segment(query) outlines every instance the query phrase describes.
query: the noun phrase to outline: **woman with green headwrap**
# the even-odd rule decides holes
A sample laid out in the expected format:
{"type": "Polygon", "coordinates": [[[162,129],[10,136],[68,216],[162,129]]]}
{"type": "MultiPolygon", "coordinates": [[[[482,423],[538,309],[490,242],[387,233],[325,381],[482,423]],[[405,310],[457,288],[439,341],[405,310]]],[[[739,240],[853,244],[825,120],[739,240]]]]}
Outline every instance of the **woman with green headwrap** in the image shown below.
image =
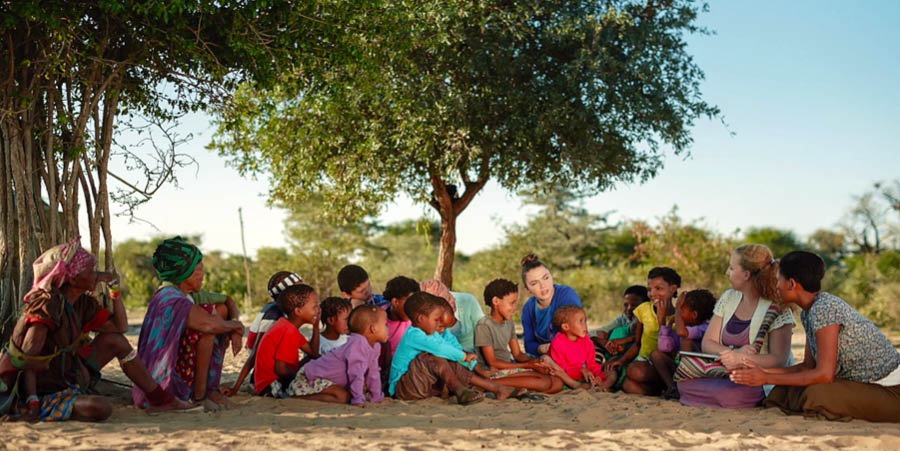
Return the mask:
{"type": "MultiPolygon", "coordinates": [[[[240,350],[243,331],[236,307],[230,298],[201,290],[204,274],[202,254],[198,248],[180,237],[164,240],[153,254],[153,264],[164,284],[152,297],[141,330],[138,346],[138,355],[158,383],[180,399],[201,402],[207,410],[219,410],[227,407],[227,399],[219,390],[223,359],[229,340],[235,355],[240,350]]],[[[147,397],[141,389],[133,388],[134,403],[140,408],[147,407],[147,397]]]]}

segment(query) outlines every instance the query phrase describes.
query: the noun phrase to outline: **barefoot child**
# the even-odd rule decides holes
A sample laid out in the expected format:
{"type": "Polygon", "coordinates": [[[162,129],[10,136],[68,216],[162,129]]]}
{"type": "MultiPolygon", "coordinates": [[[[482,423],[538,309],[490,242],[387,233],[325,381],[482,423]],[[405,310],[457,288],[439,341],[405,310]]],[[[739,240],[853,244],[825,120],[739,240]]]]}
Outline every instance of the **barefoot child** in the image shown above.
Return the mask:
{"type": "Polygon", "coordinates": [[[516,393],[515,389],[498,384],[473,373],[470,368],[474,366],[476,359],[475,354],[467,354],[457,347],[446,341],[438,332],[442,317],[446,311],[444,300],[436,296],[423,292],[414,293],[406,302],[404,309],[412,324],[403,337],[392,360],[389,389],[389,393],[399,399],[412,400],[438,396],[444,386],[455,396],[460,404],[465,405],[483,400],[483,395],[469,386],[475,386],[495,393],[498,399],[505,399],[516,393]]]}
{"type": "Polygon", "coordinates": [[[284,316],[275,299],[280,292],[292,285],[303,283],[302,277],[297,274],[286,271],[279,271],[269,278],[267,290],[272,300],[263,307],[250,326],[246,346],[249,351],[249,355],[243,366],[235,383],[229,388],[224,389],[223,393],[228,397],[237,394],[245,380],[254,368],[256,351],[263,337],[276,321],[284,316]]]}
{"type": "Polygon", "coordinates": [[[317,359],[309,362],[301,369],[306,381],[327,380],[348,390],[350,394],[350,403],[360,407],[365,406],[366,402],[377,403],[384,401],[384,396],[381,384],[378,360],[382,344],[388,339],[387,316],[384,310],[372,305],[362,305],[355,308],[349,316],[349,326],[350,334],[346,343],[317,359]]]}
{"type": "Polygon", "coordinates": [[[550,369],[546,364],[524,353],[515,334],[515,324],[512,317],[516,309],[519,294],[517,284],[504,279],[495,279],[486,286],[484,292],[484,300],[491,310],[490,315],[484,317],[476,324],[474,341],[482,363],[486,366],[499,372],[492,377],[505,385],[525,388],[546,393],[555,393],[563,389],[563,381],[557,377],[549,375],[550,369]]]}
{"type": "Polygon", "coordinates": [[[620,357],[634,342],[632,331],[635,321],[634,310],[641,304],[650,300],[646,286],[638,285],[632,285],[625,290],[623,296],[623,313],[610,322],[600,327],[591,339],[595,346],[597,362],[605,362],[620,357]]]}
{"type": "Polygon", "coordinates": [[[654,267],[648,274],[648,293],[652,302],[642,304],[633,311],[637,321],[632,331],[635,343],[621,358],[610,361],[605,368],[610,372],[614,370],[626,372],[626,378],[621,386],[626,393],[649,395],[660,393],[664,385],[649,361],[650,356],[657,347],[660,323],[665,324],[667,316],[659,317],[675,310],[672,302],[681,284],[681,278],[674,269],[667,267],[654,267]],[[660,305],[665,305],[664,309],[660,310],[660,305]]]}
{"type": "Polygon", "coordinates": [[[277,303],[286,316],[278,320],[263,337],[256,354],[255,373],[255,392],[259,395],[267,395],[279,398],[293,396],[307,399],[327,402],[346,403],[350,396],[343,388],[327,380],[320,379],[307,382],[300,368],[300,351],[318,358],[319,312],[318,296],[312,287],[304,284],[289,286],[276,297],[277,303]],[[299,331],[299,327],[305,324],[313,324],[313,339],[309,343],[299,331]],[[298,385],[298,380],[308,383],[298,385]]]}
{"type": "Polygon", "coordinates": [[[572,306],[562,306],[556,312],[553,319],[554,327],[559,331],[550,343],[550,356],[565,374],[563,380],[573,388],[587,388],[598,387],[607,392],[615,382],[615,378],[606,376],[601,365],[595,361],[594,347],[587,333],[586,315],[582,307],[572,306]]]}
{"type": "Polygon", "coordinates": [[[319,354],[324,355],[331,351],[343,345],[347,342],[349,335],[348,319],[352,308],[350,301],[337,297],[328,297],[321,304],[321,321],[325,328],[321,333],[319,349],[319,354]]]}
{"type": "Polygon", "coordinates": [[[707,290],[700,289],[681,294],[676,303],[676,313],[674,317],[675,330],[670,325],[661,326],[657,349],[651,353],[651,363],[665,386],[663,398],[678,400],[680,396],[673,378],[677,366],[675,356],[680,351],[688,351],[697,352],[701,351],[700,341],[707,329],[715,307],[716,299],[714,295],[707,290]]]}

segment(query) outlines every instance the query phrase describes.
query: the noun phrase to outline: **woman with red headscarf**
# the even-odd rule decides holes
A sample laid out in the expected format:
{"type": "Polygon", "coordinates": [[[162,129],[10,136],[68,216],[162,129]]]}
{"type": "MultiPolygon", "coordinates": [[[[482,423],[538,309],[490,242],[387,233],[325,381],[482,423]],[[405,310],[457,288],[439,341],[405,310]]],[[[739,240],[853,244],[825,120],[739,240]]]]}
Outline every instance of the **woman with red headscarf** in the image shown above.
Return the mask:
{"type": "Polygon", "coordinates": [[[117,280],[116,274],[95,271],[95,258],[81,247],[76,240],[53,247],[42,254],[33,264],[34,284],[23,300],[23,312],[16,325],[6,351],[0,358],[0,373],[11,397],[20,395],[21,419],[51,421],[75,420],[102,421],[111,415],[111,406],[107,398],[87,394],[100,377],[100,369],[114,358],[118,359],[125,374],[139,387],[149,393],[155,410],[185,409],[192,406],[174,398],[154,381],[123,334],[127,329],[127,320],[123,303],[118,297],[114,300],[112,312],[102,307],[90,293],[101,281],[108,284],[117,280]]]}

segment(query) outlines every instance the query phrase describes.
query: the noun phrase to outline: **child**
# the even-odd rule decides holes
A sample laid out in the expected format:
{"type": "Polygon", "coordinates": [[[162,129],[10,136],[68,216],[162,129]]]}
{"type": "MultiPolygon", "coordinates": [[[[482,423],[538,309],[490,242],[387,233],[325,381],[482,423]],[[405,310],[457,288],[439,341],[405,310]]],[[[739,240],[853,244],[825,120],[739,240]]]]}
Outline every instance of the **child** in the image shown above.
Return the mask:
{"type": "Polygon", "coordinates": [[[624,355],[607,363],[605,368],[608,373],[621,370],[626,372],[626,377],[622,384],[622,388],[626,393],[647,395],[660,393],[664,385],[649,361],[650,356],[657,346],[660,323],[666,324],[667,312],[675,311],[672,302],[681,284],[681,278],[674,269],[667,267],[654,267],[648,274],[648,293],[652,302],[639,305],[634,311],[636,322],[633,329],[634,345],[626,351],[624,355]],[[666,305],[662,310],[658,307],[662,305],[666,305]]]}
{"type": "Polygon", "coordinates": [[[349,316],[350,335],[345,344],[323,356],[306,364],[302,369],[306,381],[327,380],[348,390],[350,394],[350,404],[362,407],[368,402],[379,403],[385,400],[381,384],[378,362],[382,344],[386,342],[388,337],[387,316],[385,311],[375,306],[363,305],[355,308],[349,316]]]}
{"type": "Polygon", "coordinates": [[[267,290],[272,300],[263,307],[250,326],[246,346],[249,351],[249,355],[243,366],[235,383],[229,388],[224,389],[223,393],[227,396],[232,396],[238,393],[244,381],[253,369],[255,362],[255,353],[262,338],[276,321],[284,316],[275,299],[278,294],[286,288],[293,285],[303,283],[302,277],[295,273],[284,271],[279,271],[269,278],[267,290]]]}
{"type": "Polygon", "coordinates": [[[481,401],[484,397],[477,391],[468,387],[472,385],[495,393],[498,399],[504,399],[514,395],[521,396],[521,391],[498,384],[475,374],[469,368],[474,366],[476,355],[464,353],[460,348],[448,342],[437,332],[446,311],[444,299],[424,292],[417,292],[406,301],[404,309],[412,324],[405,334],[392,361],[389,388],[389,393],[399,399],[409,400],[422,399],[439,395],[443,386],[455,395],[459,404],[466,405],[481,401]]]}
{"type": "Polygon", "coordinates": [[[331,351],[343,345],[347,342],[349,335],[348,319],[351,311],[351,302],[345,299],[337,297],[327,297],[321,304],[321,319],[322,323],[325,327],[321,334],[319,350],[319,355],[324,355],[331,351]]]}
{"type": "Polygon", "coordinates": [[[328,402],[346,403],[350,396],[343,388],[327,380],[320,379],[309,382],[303,375],[300,365],[300,351],[317,358],[319,334],[319,309],[318,296],[312,287],[304,284],[289,286],[276,296],[276,300],[285,317],[277,320],[262,339],[257,350],[255,366],[255,393],[259,395],[268,395],[279,398],[293,396],[314,400],[328,402]],[[304,324],[313,324],[313,338],[309,343],[298,330],[304,324]]]}
{"type": "Polygon", "coordinates": [[[361,267],[357,265],[347,265],[340,269],[337,277],[338,281],[338,285],[344,298],[350,300],[354,308],[363,304],[370,304],[386,309],[389,305],[388,301],[381,295],[373,295],[368,273],[361,267]]]}
{"type": "Polygon", "coordinates": [[[602,368],[595,360],[594,347],[587,333],[586,315],[582,307],[572,306],[562,306],[554,313],[553,325],[559,331],[551,342],[549,355],[571,381],[564,380],[573,388],[587,388],[598,387],[607,392],[615,382],[615,378],[607,377],[602,368]]]}
{"type": "Polygon", "coordinates": [[[650,300],[646,286],[634,285],[627,288],[623,295],[623,313],[610,322],[600,327],[592,338],[595,348],[598,363],[608,361],[614,358],[621,357],[625,350],[635,342],[632,333],[632,328],[635,322],[634,309],[641,304],[650,300]]]}
{"type": "Polygon", "coordinates": [[[563,381],[557,377],[549,375],[550,369],[546,364],[529,356],[522,351],[515,333],[515,324],[512,319],[516,309],[519,295],[517,285],[509,280],[495,279],[484,288],[484,301],[490,308],[490,315],[484,317],[478,321],[475,327],[474,342],[481,361],[485,366],[498,370],[494,378],[505,385],[525,388],[546,393],[556,393],[563,389],[563,381]]]}
{"type": "Polygon", "coordinates": [[[397,276],[387,282],[384,291],[384,298],[391,303],[387,310],[389,334],[388,342],[390,346],[391,353],[395,352],[397,347],[406,331],[410,327],[411,323],[409,318],[404,311],[404,306],[408,298],[413,294],[420,291],[419,283],[413,279],[403,276],[397,276]]]}
{"type": "Polygon", "coordinates": [[[707,290],[700,289],[681,294],[676,302],[675,331],[668,325],[661,326],[658,341],[658,347],[651,355],[651,362],[665,386],[662,398],[677,400],[681,398],[673,377],[677,365],[674,356],[680,351],[700,352],[700,342],[709,325],[709,321],[712,316],[716,301],[715,296],[707,290]]]}

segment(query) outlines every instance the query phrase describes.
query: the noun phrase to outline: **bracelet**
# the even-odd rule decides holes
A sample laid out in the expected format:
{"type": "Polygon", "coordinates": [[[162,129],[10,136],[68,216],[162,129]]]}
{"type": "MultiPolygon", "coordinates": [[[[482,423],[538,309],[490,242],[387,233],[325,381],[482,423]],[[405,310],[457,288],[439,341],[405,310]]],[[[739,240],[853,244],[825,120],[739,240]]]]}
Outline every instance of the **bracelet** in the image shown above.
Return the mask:
{"type": "Polygon", "coordinates": [[[35,407],[40,406],[40,398],[35,395],[31,395],[27,397],[26,402],[28,407],[31,408],[35,407]]]}

